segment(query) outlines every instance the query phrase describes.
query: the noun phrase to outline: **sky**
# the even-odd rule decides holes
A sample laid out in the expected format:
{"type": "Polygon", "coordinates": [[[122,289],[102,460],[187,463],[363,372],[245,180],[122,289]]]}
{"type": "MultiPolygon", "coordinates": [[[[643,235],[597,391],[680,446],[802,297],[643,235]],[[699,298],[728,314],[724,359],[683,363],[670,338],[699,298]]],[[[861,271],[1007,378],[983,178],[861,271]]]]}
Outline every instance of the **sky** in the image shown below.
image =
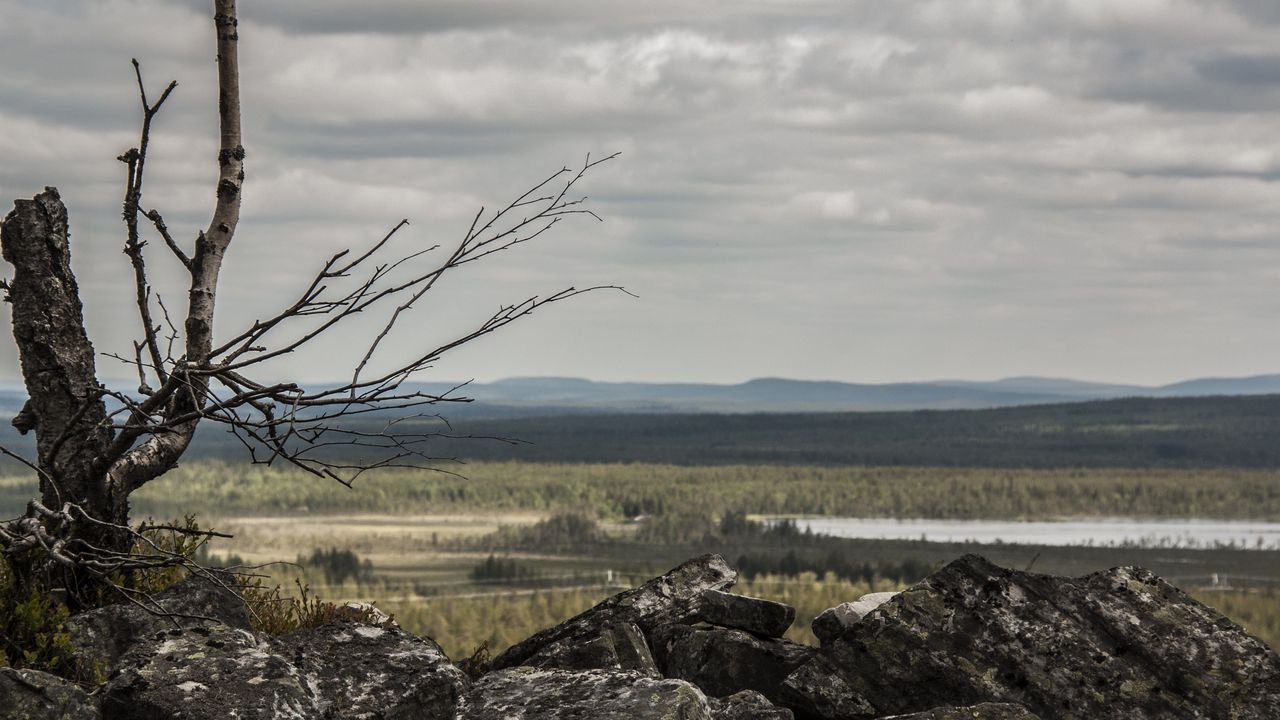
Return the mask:
{"type": "MultiPolygon", "coordinates": [[[[579,188],[602,221],[579,216],[530,243],[451,273],[389,341],[379,360],[390,364],[473,326],[503,304],[572,287],[619,284],[632,293],[596,292],[556,305],[444,358],[423,381],[559,375],[601,380],[735,382],[765,376],[869,382],[1035,375],[1145,384],[1280,371],[1280,5],[1271,0],[730,0],[680,1],[246,0],[241,3],[240,48],[247,173],[241,224],[223,271],[216,331],[225,337],[292,300],[329,254],[375,241],[403,217],[410,221],[393,248],[406,254],[459,241],[477,210],[502,205],[560,167],[619,152],[584,178],[579,188]]],[[[214,44],[209,3],[192,0],[0,0],[0,194],[6,203],[56,185],[71,211],[73,259],[93,340],[100,353],[128,354],[137,331],[119,213],[125,168],[115,157],[136,143],[140,112],[129,59],[138,58],[153,98],[170,79],[180,84],[155,123],[144,205],[160,210],[180,241],[189,244],[212,210],[216,144],[214,44]]],[[[311,381],[345,377],[379,324],[372,319],[269,368],[271,374],[311,381]]],[[[186,300],[178,266],[155,237],[148,251],[156,290],[177,314],[186,300]]],[[[18,378],[15,350],[0,343],[0,378],[18,378]]],[[[103,356],[99,373],[120,378],[129,369],[103,356]]]]}

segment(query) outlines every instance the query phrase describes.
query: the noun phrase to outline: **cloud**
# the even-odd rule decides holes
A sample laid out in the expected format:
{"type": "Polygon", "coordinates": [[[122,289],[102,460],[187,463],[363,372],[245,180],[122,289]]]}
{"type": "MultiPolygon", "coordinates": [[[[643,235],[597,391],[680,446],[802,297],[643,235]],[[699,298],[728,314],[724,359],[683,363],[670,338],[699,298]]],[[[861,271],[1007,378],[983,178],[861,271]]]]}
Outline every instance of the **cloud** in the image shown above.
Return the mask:
{"type": "MultiPolygon", "coordinates": [[[[1156,382],[1196,375],[1270,372],[1280,344],[1269,330],[1280,305],[1274,286],[1280,261],[1280,130],[1277,125],[1280,18],[1271,3],[1242,0],[1024,0],[581,2],[279,0],[241,7],[242,66],[248,169],[244,221],[222,284],[220,333],[290,298],[328,252],[376,239],[401,217],[412,220],[401,241],[406,249],[455,242],[479,207],[496,208],[557,168],[621,149],[623,157],[592,172],[581,188],[605,223],[583,218],[487,267],[460,274],[392,351],[406,353],[418,335],[448,333],[502,302],[571,285],[622,283],[642,298],[586,298],[439,367],[443,378],[568,373],[609,379],[734,380],[773,374],[866,381],[937,377],[1045,374],[1156,382]]],[[[205,3],[192,0],[109,0],[34,3],[0,0],[0,94],[0,190],[12,199],[57,183],[71,204],[75,261],[99,349],[127,350],[133,328],[118,217],[123,167],[113,158],[136,140],[138,106],[128,59],[138,56],[153,94],[171,78],[181,83],[157,123],[146,203],[162,209],[181,241],[190,243],[212,205],[214,123],[212,41],[205,3]]],[[[314,378],[340,375],[341,338],[333,349],[279,370],[314,378]]],[[[157,271],[176,270],[157,244],[149,248],[157,271]]],[[[156,279],[166,298],[183,298],[181,282],[156,279]]]]}

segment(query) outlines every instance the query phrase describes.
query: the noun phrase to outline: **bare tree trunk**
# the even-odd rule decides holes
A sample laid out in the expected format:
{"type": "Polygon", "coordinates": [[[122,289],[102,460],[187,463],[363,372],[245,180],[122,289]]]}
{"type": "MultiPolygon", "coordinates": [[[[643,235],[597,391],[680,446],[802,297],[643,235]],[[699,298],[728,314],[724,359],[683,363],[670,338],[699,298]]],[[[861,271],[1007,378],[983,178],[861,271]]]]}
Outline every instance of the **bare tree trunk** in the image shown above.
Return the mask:
{"type": "MultiPolygon", "coordinates": [[[[102,483],[98,465],[113,436],[96,376],[94,349],[85,330],[77,283],[71,269],[67,211],[55,188],[48,188],[33,199],[16,201],[14,209],[5,219],[0,235],[3,257],[14,266],[14,277],[9,283],[7,300],[13,304],[12,322],[29,401],[12,423],[23,433],[35,430],[41,498],[46,507],[57,510],[67,502],[76,503],[96,518],[110,523],[127,524],[128,511],[127,496],[102,483]]],[[[110,528],[87,526],[81,530],[98,537],[83,538],[97,545],[106,539],[108,548],[126,541],[122,538],[109,538],[110,528]]]]}

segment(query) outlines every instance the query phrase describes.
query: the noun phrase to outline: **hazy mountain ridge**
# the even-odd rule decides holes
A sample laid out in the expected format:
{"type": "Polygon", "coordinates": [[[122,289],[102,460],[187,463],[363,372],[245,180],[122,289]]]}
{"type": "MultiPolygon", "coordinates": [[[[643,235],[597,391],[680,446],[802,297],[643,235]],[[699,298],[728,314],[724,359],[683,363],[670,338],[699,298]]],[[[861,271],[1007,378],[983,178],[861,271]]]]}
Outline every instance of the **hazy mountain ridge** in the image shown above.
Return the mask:
{"type": "MultiPolygon", "coordinates": [[[[1130,397],[1195,397],[1215,395],[1280,394],[1280,374],[1238,378],[1200,378],[1162,386],[1098,383],[1057,378],[1019,377],[990,381],[952,380],[878,384],[762,378],[736,384],[600,382],[577,378],[538,377],[506,379],[487,384],[475,383],[465,386],[460,392],[476,400],[475,412],[486,406],[502,406],[509,412],[519,407],[573,409],[590,412],[774,412],[867,411],[945,409],[976,409],[1062,403],[1130,397]]],[[[414,386],[428,392],[445,392],[455,384],[433,383],[414,386]]]]}
{"type": "MultiPolygon", "coordinates": [[[[405,388],[433,394],[473,397],[474,403],[441,405],[449,416],[485,416],[506,417],[536,414],[617,413],[670,413],[847,412],[868,411],[978,409],[1064,403],[1132,397],[1160,398],[1280,394],[1280,374],[1234,378],[1199,378],[1158,386],[1090,382],[1069,379],[1026,376],[987,381],[949,380],[876,384],[800,380],[772,377],[760,378],[737,384],[604,382],[572,377],[515,377],[488,383],[427,382],[407,384],[405,388]]],[[[0,385],[0,415],[11,416],[19,410],[27,394],[15,384],[0,385]]]]}

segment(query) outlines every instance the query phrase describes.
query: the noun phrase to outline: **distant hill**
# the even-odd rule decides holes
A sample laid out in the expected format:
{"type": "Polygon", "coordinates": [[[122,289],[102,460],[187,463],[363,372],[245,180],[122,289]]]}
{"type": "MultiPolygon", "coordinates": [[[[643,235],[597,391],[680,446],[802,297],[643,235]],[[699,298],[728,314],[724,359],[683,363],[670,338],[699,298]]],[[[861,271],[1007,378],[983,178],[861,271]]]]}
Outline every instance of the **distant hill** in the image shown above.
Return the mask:
{"type": "MultiPolygon", "coordinates": [[[[999,408],[1133,397],[1159,398],[1280,394],[1280,374],[1238,378],[1199,378],[1162,386],[1097,383],[1058,378],[1016,377],[992,381],[949,380],[880,384],[762,378],[738,384],[604,382],[565,377],[517,377],[489,383],[469,383],[458,389],[460,383],[444,382],[414,383],[411,388],[433,394],[452,393],[473,398],[473,403],[444,405],[439,408],[448,418],[492,418],[589,413],[770,413],[895,411],[999,408]]],[[[16,414],[26,396],[20,387],[0,385],[0,418],[16,414]]]]}
{"type": "MultiPolygon", "coordinates": [[[[899,411],[933,409],[980,409],[1136,397],[1156,398],[1280,394],[1280,374],[1241,378],[1203,378],[1161,386],[1096,383],[1056,378],[1020,377],[991,381],[948,380],[927,382],[872,384],[763,378],[737,384],[595,382],[579,378],[536,377],[507,379],[485,384],[471,384],[459,391],[477,401],[469,407],[453,411],[461,417],[543,414],[554,408],[557,414],[581,412],[700,413],[899,411]]],[[[439,393],[449,390],[455,384],[433,383],[417,385],[422,390],[439,393]]]]}

